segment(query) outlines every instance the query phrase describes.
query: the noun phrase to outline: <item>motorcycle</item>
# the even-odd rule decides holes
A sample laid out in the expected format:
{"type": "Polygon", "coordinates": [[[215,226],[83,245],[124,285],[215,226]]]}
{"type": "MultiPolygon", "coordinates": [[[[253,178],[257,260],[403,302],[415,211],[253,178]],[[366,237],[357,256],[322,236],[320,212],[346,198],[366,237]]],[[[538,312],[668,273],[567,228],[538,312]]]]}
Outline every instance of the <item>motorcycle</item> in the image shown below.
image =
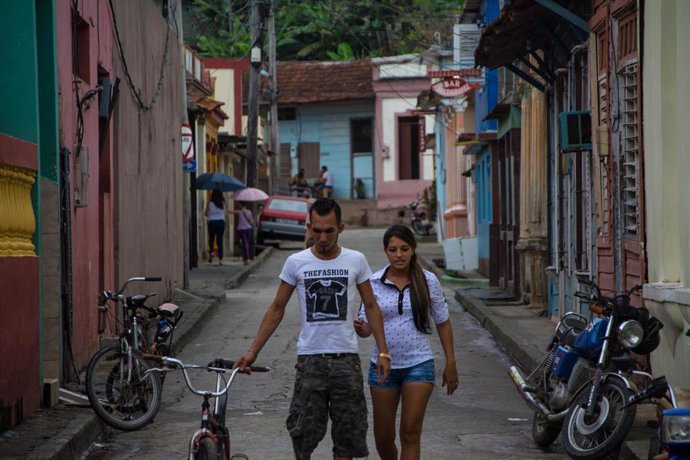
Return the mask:
{"type": "Polygon", "coordinates": [[[543,447],[551,445],[562,431],[562,444],[567,453],[574,459],[589,459],[602,458],[618,449],[631,429],[636,413],[636,405],[627,403],[638,390],[630,377],[637,372],[629,352],[646,355],[659,346],[659,331],[663,325],[644,308],[635,308],[630,303],[630,296],[642,288],[641,284],[616,297],[604,297],[595,282],[585,282],[590,288],[591,294],[579,292],[574,295],[590,305],[589,309],[598,316],[591,322],[581,315],[573,312],[567,313],[558,324],[547,348],[547,355],[539,365],[525,378],[515,366],[510,368],[510,374],[520,394],[534,411],[532,432],[535,443],[543,447]]]}
{"type": "MultiPolygon", "coordinates": [[[[648,386],[631,397],[628,403],[630,405],[648,399],[652,400],[661,411],[658,425],[659,429],[650,441],[648,459],[653,460],[685,460],[690,459],[690,407],[679,407],[679,403],[688,406],[688,389],[680,389],[678,396],[664,377],[653,378],[650,374],[640,373],[646,376],[651,382],[648,386]]],[[[690,337],[690,330],[685,334],[690,337]]]]}
{"type": "Polygon", "coordinates": [[[431,230],[433,227],[433,223],[428,219],[426,209],[417,199],[408,205],[411,211],[411,226],[414,231],[419,235],[429,235],[431,230]]]}

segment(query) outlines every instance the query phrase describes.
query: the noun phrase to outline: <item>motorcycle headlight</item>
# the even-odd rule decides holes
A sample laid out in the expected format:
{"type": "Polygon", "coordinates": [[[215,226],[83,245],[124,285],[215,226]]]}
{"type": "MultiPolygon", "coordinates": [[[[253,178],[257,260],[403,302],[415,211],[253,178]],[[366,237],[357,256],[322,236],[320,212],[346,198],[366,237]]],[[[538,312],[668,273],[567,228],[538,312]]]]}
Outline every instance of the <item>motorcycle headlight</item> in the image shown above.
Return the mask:
{"type": "Polygon", "coordinates": [[[687,443],[690,439],[690,409],[686,408],[682,408],[678,409],[668,409],[663,412],[663,418],[661,434],[662,443],[687,443]]]}
{"type": "Polygon", "coordinates": [[[624,347],[628,349],[634,348],[640,344],[644,336],[644,330],[642,326],[638,321],[632,320],[628,320],[620,324],[618,328],[617,341],[624,347]]]}

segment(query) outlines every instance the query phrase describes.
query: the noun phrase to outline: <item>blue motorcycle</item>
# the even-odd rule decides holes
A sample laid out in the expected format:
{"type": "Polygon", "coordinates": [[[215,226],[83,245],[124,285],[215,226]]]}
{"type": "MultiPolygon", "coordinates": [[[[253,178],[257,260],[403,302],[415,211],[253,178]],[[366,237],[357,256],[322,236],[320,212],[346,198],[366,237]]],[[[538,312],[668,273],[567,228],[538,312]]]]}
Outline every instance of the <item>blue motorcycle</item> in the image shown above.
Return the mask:
{"type": "MultiPolygon", "coordinates": [[[[676,395],[664,376],[653,379],[651,375],[646,375],[652,382],[645,388],[631,397],[628,404],[632,405],[649,398],[661,408],[665,408],[661,413],[658,432],[650,441],[648,460],[690,460],[690,407],[680,407],[676,395]]],[[[686,335],[690,335],[689,331],[686,335]]]]}
{"type": "Polygon", "coordinates": [[[636,405],[627,403],[638,391],[630,377],[637,373],[629,353],[648,354],[658,346],[662,324],[644,308],[635,308],[630,303],[630,296],[642,287],[636,286],[624,294],[608,297],[604,296],[594,282],[582,282],[590,288],[591,293],[576,293],[596,316],[592,321],[576,313],[568,313],[561,319],[547,348],[547,354],[543,361],[525,378],[515,366],[510,368],[510,374],[520,393],[534,412],[532,432],[534,441],[543,448],[552,444],[561,432],[563,447],[572,458],[583,460],[602,458],[617,451],[631,429],[636,413],[636,405]]]}

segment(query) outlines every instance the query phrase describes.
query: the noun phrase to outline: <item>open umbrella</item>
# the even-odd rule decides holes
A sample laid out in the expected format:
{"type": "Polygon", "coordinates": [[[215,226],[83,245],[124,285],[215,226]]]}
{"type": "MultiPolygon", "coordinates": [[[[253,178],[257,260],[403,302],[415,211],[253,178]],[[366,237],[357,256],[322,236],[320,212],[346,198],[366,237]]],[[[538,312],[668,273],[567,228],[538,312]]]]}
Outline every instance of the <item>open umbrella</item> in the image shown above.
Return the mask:
{"type": "Polygon", "coordinates": [[[234,193],[232,198],[236,201],[254,202],[261,201],[265,201],[269,197],[266,193],[259,189],[248,187],[250,188],[245,188],[234,193]]]}
{"type": "Polygon", "coordinates": [[[236,178],[220,172],[214,172],[212,173],[204,173],[196,177],[196,188],[202,190],[208,190],[219,189],[225,192],[232,192],[246,188],[245,184],[236,178]]]}

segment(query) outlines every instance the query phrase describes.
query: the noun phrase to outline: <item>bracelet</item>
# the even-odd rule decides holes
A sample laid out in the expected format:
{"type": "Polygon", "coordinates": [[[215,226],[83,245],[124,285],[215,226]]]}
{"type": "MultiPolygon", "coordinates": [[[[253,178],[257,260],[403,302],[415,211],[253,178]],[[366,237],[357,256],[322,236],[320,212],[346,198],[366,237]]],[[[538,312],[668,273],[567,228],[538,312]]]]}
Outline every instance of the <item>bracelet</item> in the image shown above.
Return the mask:
{"type": "Polygon", "coordinates": [[[390,354],[386,353],[379,353],[378,356],[380,358],[387,358],[388,360],[392,360],[392,358],[390,354]]]}

